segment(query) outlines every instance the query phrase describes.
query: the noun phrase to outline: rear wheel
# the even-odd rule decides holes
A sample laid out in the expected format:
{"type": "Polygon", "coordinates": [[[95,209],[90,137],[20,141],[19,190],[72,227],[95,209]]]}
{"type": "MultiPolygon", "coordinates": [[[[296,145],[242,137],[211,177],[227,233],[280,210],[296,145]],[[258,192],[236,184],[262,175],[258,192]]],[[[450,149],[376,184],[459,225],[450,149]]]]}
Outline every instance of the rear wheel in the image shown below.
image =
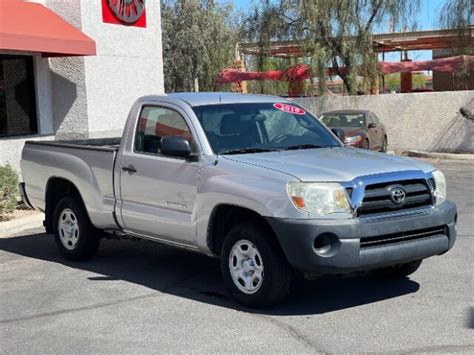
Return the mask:
{"type": "Polygon", "coordinates": [[[89,259],[95,255],[100,242],[100,232],[91,224],[82,202],[78,197],[68,196],[61,199],[57,205],[55,211],[55,216],[54,220],[55,226],[55,241],[61,253],[66,259],[76,261],[89,259]]]}
{"type": "Polygon", "coordinates": [[[250,307],[262,307],[274,305],[283,301],[289,292],[291,280],[291,269],[279,246],[270,233],[264,228],[250,224],[241,224],[231,229],[225,238],[221,252],[221,270],[224,282],[231,292],[233,296],[240,304],[250,307]]]}
{"type": "Polygon", "coordinates": [[[408,263],[396,265],[391,267],[383,268],[375,270],[373,271],[379,276],[389,278],[401,278],[406,277],[412,274],[417,271],[421,264],[422,260],[413,261],[408,263]]]}

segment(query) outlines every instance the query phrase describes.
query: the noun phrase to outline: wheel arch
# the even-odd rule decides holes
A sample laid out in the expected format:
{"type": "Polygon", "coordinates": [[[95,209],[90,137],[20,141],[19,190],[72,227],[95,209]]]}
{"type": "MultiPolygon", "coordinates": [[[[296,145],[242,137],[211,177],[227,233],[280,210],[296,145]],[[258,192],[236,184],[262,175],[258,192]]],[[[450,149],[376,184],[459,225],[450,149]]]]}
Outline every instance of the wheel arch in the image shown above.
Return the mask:
{"type": "MultiPolygon", "coordinates": [[[[79,190],[74,183],[69,180],[62,177],[53,176],[55,177],[50,177],[46,185],[45,200],[45,228],[47,233],[54,233],[54,214],[56,207],[58,203],[63,197],[68,196],[74,196],[78,198],[85,208],[84,201],[79,190]]],[[[86,208],[85,209],[86,213],[89,218],[89,215],[86,208]]]]}
{"type": "Polygon", "coordinates": [[[269,232],[277,243],[280,248],[282,247],[275,232],[272,227],[264,217],[260,213],[248,208],[231,204],[218,204],[212,211],[208,224],[206,240],[207,246],[214,255],[219,255],[225,235],[231,228],[240,223],[246,223],[244,222],[255,224],[269,232]]]}

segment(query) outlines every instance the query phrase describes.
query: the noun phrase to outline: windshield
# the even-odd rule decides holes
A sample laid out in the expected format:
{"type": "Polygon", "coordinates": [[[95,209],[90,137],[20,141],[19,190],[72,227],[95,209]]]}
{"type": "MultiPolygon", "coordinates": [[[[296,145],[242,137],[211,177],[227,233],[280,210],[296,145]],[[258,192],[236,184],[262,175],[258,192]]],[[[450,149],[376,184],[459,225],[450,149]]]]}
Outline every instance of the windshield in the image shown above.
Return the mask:
{"type": "Polygon", "coordinates": [[[295,149],[302,149],[340,146],[338,140],[315,118],[297,106],[280,103],[241,103],[237,104],[224,104],[194,107],[193,109],[206,133],[214,152],[221,154],[251,153],[276,150],[295,149]]]}
{"type": "Polygon", "coordinates": [[[366,119],[363,113],[352,114],[346,113],[340,113],[336,114],[328,113],[329,114],[324,114],[320,117],[320,121],[329,127],[342,127],[365,128],[366,124],[366,119]]]}

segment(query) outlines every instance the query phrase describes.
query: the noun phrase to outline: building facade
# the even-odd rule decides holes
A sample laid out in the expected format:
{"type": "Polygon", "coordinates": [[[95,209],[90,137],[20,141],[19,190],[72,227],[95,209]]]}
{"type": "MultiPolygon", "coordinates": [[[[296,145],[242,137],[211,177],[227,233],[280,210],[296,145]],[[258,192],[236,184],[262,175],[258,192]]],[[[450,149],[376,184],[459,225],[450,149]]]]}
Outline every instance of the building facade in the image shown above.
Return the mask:
{"type": "Polygon", "coordinates": [[[38,0],[27,2],[19,0],[2,0],[0,6],[0,165],[8,162],[18,170],[24,141],[31,139],[69,139],[120,136],[130,106],[139,96],[164,93],[160,8],[159,0],[143,0],[132,3],[133,8],[127,0],[38,0]]]}

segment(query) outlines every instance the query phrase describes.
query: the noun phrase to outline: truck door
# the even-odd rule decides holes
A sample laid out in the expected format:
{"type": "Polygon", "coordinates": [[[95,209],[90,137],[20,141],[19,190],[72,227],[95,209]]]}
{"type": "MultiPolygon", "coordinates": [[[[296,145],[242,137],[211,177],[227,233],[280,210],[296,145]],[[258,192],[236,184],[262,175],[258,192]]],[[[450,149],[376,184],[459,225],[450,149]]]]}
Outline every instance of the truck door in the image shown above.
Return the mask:
{"type": "Polygon", "coordinates": [[[119,206],[124,227],[126,231],[158,239],[163,239],[181,244],[191,245],[195,244],[195,206],[197,194],[197,183],[199,168],[199,162],[166,156],[160,154],[161,138],[165,136],[183,136],[191,142],[191,146],[194,146],[192,133],[184,117],[175,109],[170,107],[149,105],[142,108],[135,131],[132,149],[124,149],[120,163],[120,184],[121,200],[119,206]]]}

